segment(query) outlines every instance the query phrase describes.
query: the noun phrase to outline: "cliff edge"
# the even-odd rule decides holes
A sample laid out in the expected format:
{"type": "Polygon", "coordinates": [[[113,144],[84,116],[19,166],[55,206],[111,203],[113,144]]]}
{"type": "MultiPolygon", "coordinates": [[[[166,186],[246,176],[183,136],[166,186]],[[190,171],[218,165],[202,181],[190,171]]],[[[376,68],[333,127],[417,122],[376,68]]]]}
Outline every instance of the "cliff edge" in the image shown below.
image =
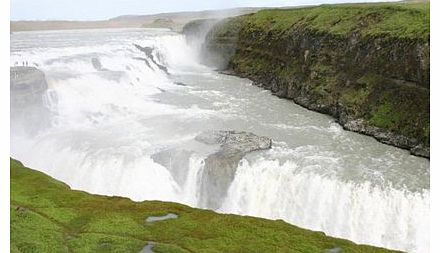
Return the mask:
{"type": "Polygon", "coordinates": [[[312,252],[383,253],[401,252],[364,245],[359,245],[347,240],[330,237],[323,233],[304,229],[286,223],[280,220],[272,220],[227,214],[219,214],[209,210],[197,209],[175,203],[154,201],[135,202],[125,198],[94,195],[79,191],[72,190],[66,185],[42,173],[25,167],[18,161],[11,159],[10,164],[11,185],[10,208],[11,252],[15,253],[24,252],[143,252],[170,253],[209,252],[312,252]]]}

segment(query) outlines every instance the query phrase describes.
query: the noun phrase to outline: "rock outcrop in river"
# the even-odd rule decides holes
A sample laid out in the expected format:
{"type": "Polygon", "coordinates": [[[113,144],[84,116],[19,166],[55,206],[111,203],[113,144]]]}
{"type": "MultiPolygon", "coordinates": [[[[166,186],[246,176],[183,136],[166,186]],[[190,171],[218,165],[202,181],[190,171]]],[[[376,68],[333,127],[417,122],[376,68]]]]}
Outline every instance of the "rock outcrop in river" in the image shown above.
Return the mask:
{"type": "Polygon", "coordinates": [[[214,26],[206,37],[204,59],[237,75],[251,79],[257,85],[270,90],[279,97],[291,99],[296,103],[309,109],[332,115],[346,129],[369,135],[384,143],[411,150],[414,155],[429,157],[430,52],[429,11],[429,3],[413,4],[324,5],[319,7],[276,10],[264,10],[257,13],[229,19],[214,26]]]}
{"type": "MultiPolygon", "coordinates": [[[[234,179],[237,168],[241,159],[247,154],[254,151],[269,149],[272,145],[272,141],[269,137],[258,136],[252,133],[239,131],[208,131],[202,133],[195,137],[196,142],[203,144],[210,154],[203,161],[203,168],[201,177],[200,196],[198,200],[198,205],[204,207],[212,209],[218,209],[225,198],[230,185],[234,179]]],[[[186,180],[188,176],[189,166],[188,162],[190,158],[194,153],[193,151],[178,149],[170,149],[161,151],[151,156],[154,162],[158,163],[167,168],[173,178],[180,186],[184,186],[186,180]]]]}
{"type": "Polygon", "coordinates": [[[135,44],[134,45],[137,49],[141,51],[145,54],[146,58],[139,58],[137,59],[143,60],[150,69],[152,69],[152,68],[149,61],[150,61],[155,65],[161,70],[167,74],[169,74],[167,67],[163,65],[156,61],[153,54],[154,50],[154,48],[150,47],[143,47],[139,45],[135,44]]]}
{"type": "Polygon", "coordinates": [[[21,67],[10,67],[10,105],[11,121],[12,131],[19,133],[33,134],[43,128],[49,125],[49,112],[44,101],[45,95],[48,89],[48,85],[46,81],[45,74],[37,68],[20,66],[21,67]],[[18,122],[28,122],[26,123],[14,124],[18,122]]]}
{"type": "Polygon", "coordinates": [[[252,133],[233,131],[213,131],[203,133],[197,136],[196,140],[202,143],[210,145],[220,145],[220,149],[214,153],[209,155],[205,160],[201,187],[199,204],[201,206],[213,209],[218,209],[226,195],[228,189],[234,178],[236,170],[241,159],[248,153],[254,151],[267,149],[271,148],[272,142],[270,138],[258,136],[252,133]]]}

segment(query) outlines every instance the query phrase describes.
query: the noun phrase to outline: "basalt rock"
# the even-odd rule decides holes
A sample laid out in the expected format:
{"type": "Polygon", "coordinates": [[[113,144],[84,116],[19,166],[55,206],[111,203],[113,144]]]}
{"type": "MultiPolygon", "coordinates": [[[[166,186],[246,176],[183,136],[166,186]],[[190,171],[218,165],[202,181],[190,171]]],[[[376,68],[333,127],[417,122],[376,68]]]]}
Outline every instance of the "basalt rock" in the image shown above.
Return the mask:
{"type": "Polygon", "coordinates": [[[240,161],[247,153],[271,148],[272,142],[270,138],[258,136],[252,133],[233,131],[212,131],[205,132],[197,136],[196,140],[202,143],[210,145],[219,145],[221,149],[205,158],[199,202],[200,206],[214,209],[218,209],[226,196],[228,189],[234,178],[235,173],[240,161]]]}
{"type": "Polygon", "coordinates": [[[175,182],[182,186],[184,185],[189,170],[189,166],[188,162],[190,158],[193,153],[192,151],[176,149],[167,149],[154,154],[150,157],[154,160],[153,161],[163,166],[169,170],[175,182]]]}
{"type": "Polygon", "coordinates": [[[34,67],[10,67],[10,102],[11,124],[11,132],[23,134],[34,134],[50,124],[50,113],[45,102],[45,96],[48,89],[48,85],[44,73],[40,70],[34,67]]]}
{"type": "Polygon", "coordinates": [[[167,74],[169,74],[167,67],[163,65],[156,61],[153,54],[154,50],[154,48],[150,47],[143,47],[139,45],[135,44],[134,45],[136,48],[144,53],[146,57],[145,59],[139,57],[134,59],[136,59],[143,60],[151,70],[152,68],[148,60],[149,60],[161,70],[167,74]]]}

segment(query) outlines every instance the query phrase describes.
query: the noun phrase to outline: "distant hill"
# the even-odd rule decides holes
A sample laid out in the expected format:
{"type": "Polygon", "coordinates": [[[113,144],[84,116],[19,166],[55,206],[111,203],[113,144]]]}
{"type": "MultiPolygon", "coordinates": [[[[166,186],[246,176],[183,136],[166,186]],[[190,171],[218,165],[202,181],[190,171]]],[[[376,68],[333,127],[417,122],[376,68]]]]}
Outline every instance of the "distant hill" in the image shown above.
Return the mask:
{"type": "Polygon", "coordinates": [[[155,19],[153,22],[146,24],[142,25],[142,27],[149,28],[151,27],[156,28],[172,28],[176,26],[176,25],[173,20],[174,19],[166,18],[157,18],[159,19],[155,19]]]}
{"type": "Polygon", "coordinates": [[[182,12],[175,12],[154,14],[144,15],[124,15],[109,19],[110,21],[145,20],[152,20],[160,18],[178,19],[189,18],[189,17],[197,19],[216,18],[228,16],[234,16],[249,13],[255,12],[263,8],[243,7],[245,8],[237,8],[217,10],[194,11],[182,12]]]}
{"type": "Polygon", "coordinates": [[[181,12],[165,13],[146,15],[127,15],[115,17],[108,20],[94,21],[69,21],[63,20],[33,21],[11,21],[10,26],[11,32],[24,31],[47,30],[83,29],[112,28],[138,28],[142,27],[159,28],[168,28],[177,31],[181,31],[182,27],[188,22],[194,20],[201,19],[224,18],[256,12],[263,8],[236,8],[234,9],[213,10],[190,12],[181,12]]]}

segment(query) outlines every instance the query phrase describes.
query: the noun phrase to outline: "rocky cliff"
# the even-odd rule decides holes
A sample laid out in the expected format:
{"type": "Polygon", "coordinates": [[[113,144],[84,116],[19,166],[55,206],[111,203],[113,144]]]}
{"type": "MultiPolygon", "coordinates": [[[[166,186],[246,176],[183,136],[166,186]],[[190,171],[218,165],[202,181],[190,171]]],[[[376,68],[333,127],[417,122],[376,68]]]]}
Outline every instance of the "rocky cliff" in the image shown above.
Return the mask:
{"type": "Polygon", "coordinates": [[[34,67],[19,66],[19,67],[10,67],[10,109],[11,133],[18,134],[28,134],[33,135],[50,125],[50,112],[47,106],[47,99],[46,95],[48,91],[48,86],[45,75],[42,71],[34,67]]]}
{"type": "Polygon", "coordinates": [[[296,103],[310,109],[332,115],[346,129],[369,135],[384,143],[411,150],[414,155],[429,157],[430,52],[429,3],[415,4],[388,4],[375,4],[325,5],[315,7],[291,9],[264,10],[257,13],[228,19],[215,25],[206,36],[204,48],[207,62],[239,76],[250,78],[257,85],[270,90],[279,97],[291,99],[296,103]]]}

